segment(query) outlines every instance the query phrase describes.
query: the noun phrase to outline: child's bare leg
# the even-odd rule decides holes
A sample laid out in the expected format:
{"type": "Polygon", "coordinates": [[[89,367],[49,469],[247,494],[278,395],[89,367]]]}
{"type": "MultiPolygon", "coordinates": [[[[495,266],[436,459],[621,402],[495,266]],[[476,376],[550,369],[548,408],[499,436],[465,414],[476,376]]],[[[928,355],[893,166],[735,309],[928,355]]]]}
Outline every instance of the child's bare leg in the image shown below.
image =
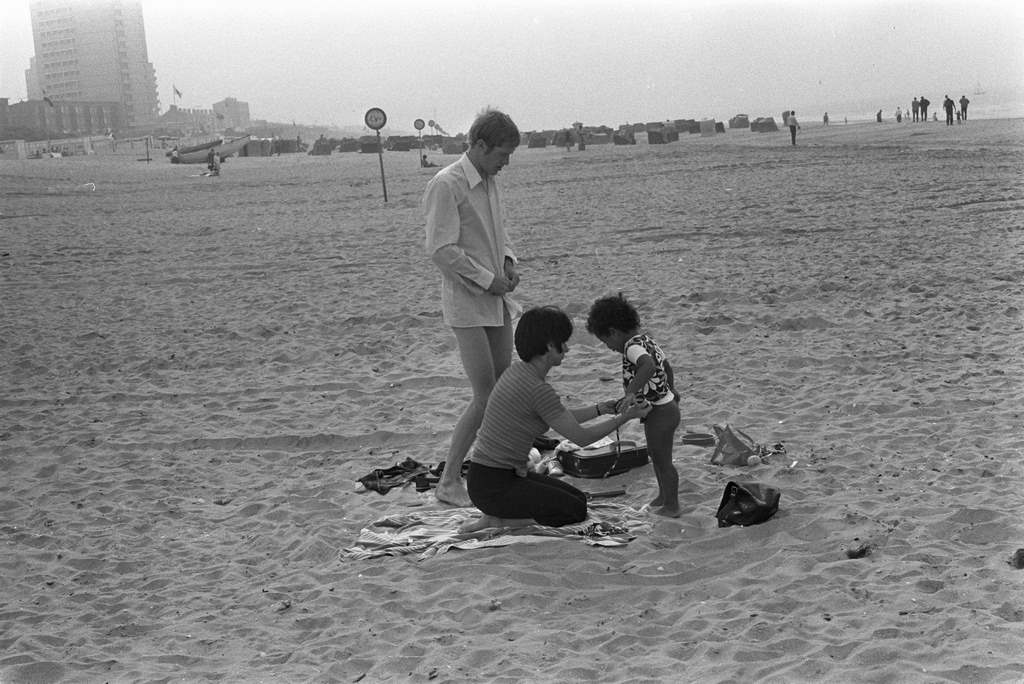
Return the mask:
{"type": "Polygon", "coordinates": [[[658,494],[650,504],[654,513],[669,517],[678,517],[681,513],[678,497],[678,473],[672,461],[674,433],[680,422],[678,405],[674,402],[657,406],[647,416],[644,424],[648,450],[658,485],[658,494]]]}

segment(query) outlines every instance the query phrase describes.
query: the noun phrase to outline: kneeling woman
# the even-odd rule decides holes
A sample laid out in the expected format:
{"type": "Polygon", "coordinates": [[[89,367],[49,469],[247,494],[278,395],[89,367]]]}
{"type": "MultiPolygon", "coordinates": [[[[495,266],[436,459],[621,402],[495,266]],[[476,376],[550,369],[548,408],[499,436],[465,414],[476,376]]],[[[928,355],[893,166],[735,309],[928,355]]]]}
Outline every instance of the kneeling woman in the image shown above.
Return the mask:
{"type": "Polygon", "coordinates": [[[467,475],[469,497],[484,516],[464,527],[463,532],[493,527],[518,527],[535,523],[557,526],[581,522],[587,518],[587,499],[583,492],[569,484],[549,476],[528,471],[529,453],[535,438],[551,428],[578,445],[586,446],[607,435],[629,420],[645,416],[651,410],[647,403],[629,405],[622,413],[585,428],[579,423],[595,419],[607,409],[611,412],[612,402],[571,410],[564,407],[557,393],[545,380],[550,369],[561,364],[568,351],[567,343],[573,331],[572,322],[565,313],[554,307],[528,309],[521,318],[514,333],[514,344],[521,361],[514,363],[500,376],[488,400],[467,475]]]}

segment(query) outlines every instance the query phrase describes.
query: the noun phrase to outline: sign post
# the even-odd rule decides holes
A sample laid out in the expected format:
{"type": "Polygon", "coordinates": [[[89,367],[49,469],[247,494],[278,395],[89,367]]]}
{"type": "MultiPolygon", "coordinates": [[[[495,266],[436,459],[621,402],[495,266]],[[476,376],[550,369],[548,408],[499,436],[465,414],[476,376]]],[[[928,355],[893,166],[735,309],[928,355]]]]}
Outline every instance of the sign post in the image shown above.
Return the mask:
{"type": "Polygon", "coordinates": [[[388,201],[383,161],[382,146],[380,130],[387,123],[387,117],[385,113],[382,109],[374,107],[367,110],[364,119],[365,124],[371,129],[376,131],[378,151],[383,192],[385,204],[388,201]]]}
{"type": "Polygon", "coordinates": [[[425,127],[425,123],[422,119],[418,118],[414,122],[414,128],[418,131],[419,145],[419,160],[421,166],[425,165],[425,153],[422,141],[422,131],[425,127]]]}

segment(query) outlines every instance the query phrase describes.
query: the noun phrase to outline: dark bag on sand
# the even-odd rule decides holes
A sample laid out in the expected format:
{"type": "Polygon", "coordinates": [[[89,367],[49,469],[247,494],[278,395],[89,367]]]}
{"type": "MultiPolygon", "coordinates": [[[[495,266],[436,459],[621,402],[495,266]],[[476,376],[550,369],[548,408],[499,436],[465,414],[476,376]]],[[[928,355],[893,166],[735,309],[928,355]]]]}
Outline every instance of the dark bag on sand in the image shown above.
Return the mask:
{"type": "Polygon", "coordinates": [[[646,447],[630,440],[622,440],[597,449],[583,448],[572,451],[557,451],[556,455],[565,474],[575,477],[586,478],[602,478],[619,474],[648,463],[648,452],[646,447]]]}
{"type": "Polygon", "coordinates": [[[759,448],[753,439],[740,430],[728,424],[724,426],[716,425],[712,426],[716,434],[717,444],[709,462],[719,465],[736,465],[747,466],[749,457],[759,453],[759,448]]]}
{"type": "Polygon", "coordinates": [[[745,526],[765,522],[777,512],[781,495],[780,491],[773,487],[759,483],[740,483],[729,481],[726,487],[716,515],[719,528],[735,525],[745,526]]]}

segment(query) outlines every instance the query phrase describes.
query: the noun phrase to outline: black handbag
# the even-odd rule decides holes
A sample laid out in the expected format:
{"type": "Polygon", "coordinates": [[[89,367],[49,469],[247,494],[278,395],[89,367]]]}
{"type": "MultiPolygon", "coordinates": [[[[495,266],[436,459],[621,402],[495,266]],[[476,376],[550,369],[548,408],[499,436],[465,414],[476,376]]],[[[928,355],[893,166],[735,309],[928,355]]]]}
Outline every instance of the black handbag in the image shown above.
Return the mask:
{"type": "Polygon", "coordinates": [[[764,484],[752,482],[740,483],[729,481],[726,487],[716,515],[719,528],[735,525],[745,526],[762,523],[771,518],[778,511],[781,494],[778,489],[764,484]]]}

